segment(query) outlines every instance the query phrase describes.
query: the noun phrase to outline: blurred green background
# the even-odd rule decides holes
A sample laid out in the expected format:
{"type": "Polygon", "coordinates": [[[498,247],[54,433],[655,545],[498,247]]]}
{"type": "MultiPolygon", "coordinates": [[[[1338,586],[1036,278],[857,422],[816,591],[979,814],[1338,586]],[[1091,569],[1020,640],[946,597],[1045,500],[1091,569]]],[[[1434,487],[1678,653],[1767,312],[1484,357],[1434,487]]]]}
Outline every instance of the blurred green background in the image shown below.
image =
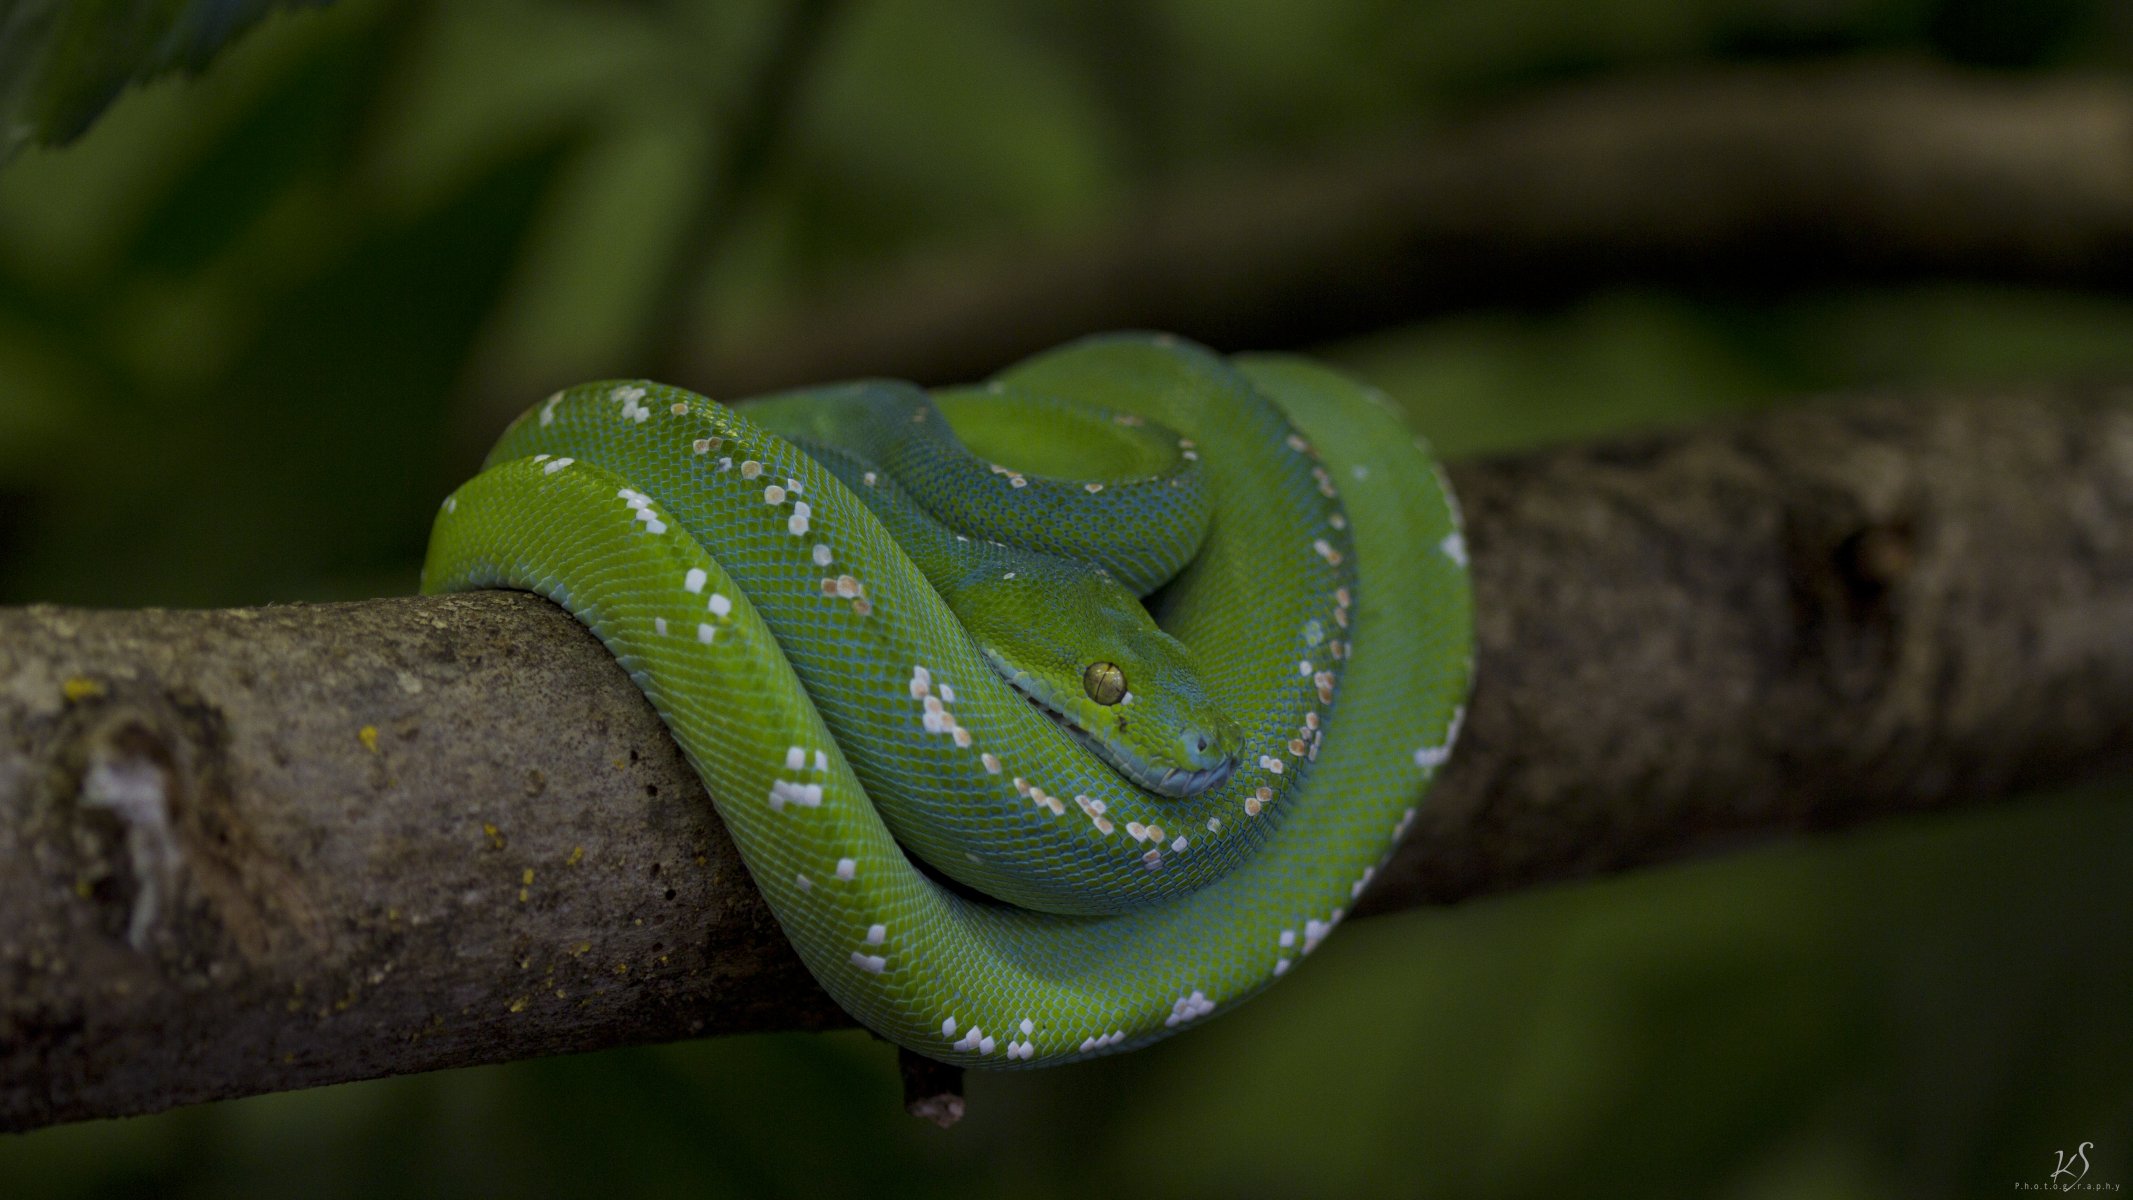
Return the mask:
{"type": "MultiPolygon", "coordinates": [[[[2110,0],[1496,0],[1492,3],[913,0],[894,4],[352,0],[270,19],[195,78],[136,89],[74,146],[28,152],[0,170],[0,603],[211,605],[408,593],[432,512],[514,408],[575,379],[645,372],[680,340],[732,347],[869,272],[994,238],[1062,236],[1105,226],[1163,185],[1445,121],[1575,79],[1785,59],[1935,60],[1983,72],[2124,74],[2133,64],[2133,22],[2110,0]]],[[[901,1115],[892,1053],[860,1034],[734,1038],[380,1081],[0,1138],[0,1196],[311,1196],[625,1194],[1866,1197],[2000,1195],[2090,1140],[2091,1180],[2133,1185],[2133,811],[2121,786],[1875,829],[1618,879],[1358,923],[1268,997],[1205,1029],[1124,1059],[1030,1075],[970,1078],[971,1117],[947,1133],[901,1115]]],[[[1716,297],[1625,288],[1539,309],[1466,312],[1314,348],[1384,384],[1453,456],[1738,413],[1840,386],[2133,375],[2133,298],[1955,281],[1716,297]]]]}

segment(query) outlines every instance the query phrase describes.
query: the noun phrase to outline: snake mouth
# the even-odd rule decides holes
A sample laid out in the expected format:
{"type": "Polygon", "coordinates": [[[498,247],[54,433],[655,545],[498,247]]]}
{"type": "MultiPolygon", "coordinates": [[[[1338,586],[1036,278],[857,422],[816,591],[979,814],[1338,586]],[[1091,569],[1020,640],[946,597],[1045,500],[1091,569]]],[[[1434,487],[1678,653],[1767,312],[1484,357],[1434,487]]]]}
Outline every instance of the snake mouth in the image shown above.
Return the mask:
{"type": "Polygon", "coordinates": [[[1221,786],[1228,781],[1235,768],[1236,759],[1227,758],[1210,767],[1189,771],[1174,767],[1166,769],[1159,780],[1153,783],[1142,782],[1143,786],[1164,795],[1178,797],[1190,797],[1221,786]]]}
{"type": "Polygon", "coordinates": [[[1180,798],[1193,796],[1226,783],[1235,769],[1236,759],[1227,757],[1212,766],[1195,770],[1173,767],[1157,767],[1137,761],[1118,746],[1092,733],[1044,696],[1025,672],[1011,671],[989,651],[984,654],[988,662],[1019,696],[1133,784],[1165,797],[1180,798]]]}

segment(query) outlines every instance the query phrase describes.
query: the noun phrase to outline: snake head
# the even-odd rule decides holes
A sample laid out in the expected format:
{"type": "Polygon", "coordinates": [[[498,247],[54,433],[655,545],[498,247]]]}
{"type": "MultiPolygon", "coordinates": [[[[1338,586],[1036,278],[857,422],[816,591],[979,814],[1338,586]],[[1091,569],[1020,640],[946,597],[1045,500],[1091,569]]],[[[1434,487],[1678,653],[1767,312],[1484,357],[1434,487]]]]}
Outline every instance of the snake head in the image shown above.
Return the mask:
{"type": "Polygon", "coordinates": [[[1079,564],[1039,555],[1016,556],[1006,569],[995,564],[957,588],[950,602],[994,668],[1014,689],[1132,783],[1163,796],[1189,797],[1225,783],[1235,766],[1243,739],[1240,727],[1213,703],[1184,643],[1160,629],[1131,591],[1079,564]]]}

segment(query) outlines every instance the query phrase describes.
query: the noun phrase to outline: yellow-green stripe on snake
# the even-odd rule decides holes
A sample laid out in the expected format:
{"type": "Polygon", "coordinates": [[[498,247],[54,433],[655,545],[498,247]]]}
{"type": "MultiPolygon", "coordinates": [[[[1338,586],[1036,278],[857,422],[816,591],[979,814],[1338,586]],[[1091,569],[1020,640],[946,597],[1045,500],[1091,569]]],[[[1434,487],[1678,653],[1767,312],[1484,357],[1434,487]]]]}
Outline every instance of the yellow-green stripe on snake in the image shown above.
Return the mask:
{"type": "Polygon", "coordinates": [[[1456,508],[1433,459],[1374,390],[1300,357],[1225,357],[1162,335],[1108,335],[1047,352],[978,387],[938,396],[883,381],[816,389],[733,409],[653,382],[603,382],[562,391],[522,417],[438,516],[423,580],[427,592],[497,586],[535,590],[569,609],[605,642],[655,706],[699,773],[771,907],[816,978],[854,1017],[900,1045],[947,1062],[1004,1068],[1057,1062],[1139,1046],[1236,1004],[1287,971],[1338,924],[1403,831],[1455,738],[1471,672],[1472,616],[1456,508]]]}

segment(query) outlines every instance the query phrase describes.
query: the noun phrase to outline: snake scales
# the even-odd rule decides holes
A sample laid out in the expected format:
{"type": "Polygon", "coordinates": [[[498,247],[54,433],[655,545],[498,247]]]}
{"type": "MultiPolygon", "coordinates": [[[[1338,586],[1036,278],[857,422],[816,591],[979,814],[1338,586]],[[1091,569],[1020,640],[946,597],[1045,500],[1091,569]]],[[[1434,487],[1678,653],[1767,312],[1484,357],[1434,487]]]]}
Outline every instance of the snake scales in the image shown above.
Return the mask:
{"type": "Polygon", "coordinates": [[[1136,1047],[1236,1004],[1286,972],[1338,924],[1395,843],[1456,736],[1472,663],[1471,605],[1455,505],[1432,459],[1375,391],[1299,357],[1223,356],[1166,336],[1107,335],[1044,353],[979,386],[931,394],[887,380],[812,389],[730,407],[644,380],[587,384],[558,393],[523,416],[438,514],[423,579],[426,592],[502,586],[536,591],[567,607],[606,644],[655,706],[703,779],[751,872],[811,972],[852,1015],[893,1041],[938,1060],[992,1068],[1041,1065],[1136,1047]]]}

